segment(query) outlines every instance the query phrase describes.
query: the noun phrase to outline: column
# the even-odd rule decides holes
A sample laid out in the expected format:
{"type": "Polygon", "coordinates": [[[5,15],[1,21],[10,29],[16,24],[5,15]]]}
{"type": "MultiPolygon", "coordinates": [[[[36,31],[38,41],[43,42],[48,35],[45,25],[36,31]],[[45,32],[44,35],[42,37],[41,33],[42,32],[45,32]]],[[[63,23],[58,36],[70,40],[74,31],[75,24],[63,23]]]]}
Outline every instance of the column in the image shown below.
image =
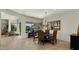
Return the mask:
{"type": "Polygon", "coordinates": [[[26,36],[26,30],[25,23],[25,19],[24,18],[20,18],[21,22],[21,35],[24,39],[26,36]]]}
{"type": "Polygon", "coordinates": [[[11,21],[9,19],[8,26],[8,32],[11,32],[11,21]]]}
{"type": "Polygon", "coordinates": [[[20,34],[20,32],[19,23],[17,21],[17,33],[20,34]]]}

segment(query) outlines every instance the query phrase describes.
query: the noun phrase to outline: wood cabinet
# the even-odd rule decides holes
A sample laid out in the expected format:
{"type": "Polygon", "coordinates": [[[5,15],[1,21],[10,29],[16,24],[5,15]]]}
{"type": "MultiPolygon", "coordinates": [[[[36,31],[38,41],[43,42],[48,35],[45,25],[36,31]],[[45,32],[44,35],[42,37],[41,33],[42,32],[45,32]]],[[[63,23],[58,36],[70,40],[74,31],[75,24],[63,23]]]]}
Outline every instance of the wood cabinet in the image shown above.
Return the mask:
{"type": "Polygon", "coordinates": [[[72,34],[70,37],[70,49],[77,50],[79,50],[79,36],[75,34],[72,34]]]}

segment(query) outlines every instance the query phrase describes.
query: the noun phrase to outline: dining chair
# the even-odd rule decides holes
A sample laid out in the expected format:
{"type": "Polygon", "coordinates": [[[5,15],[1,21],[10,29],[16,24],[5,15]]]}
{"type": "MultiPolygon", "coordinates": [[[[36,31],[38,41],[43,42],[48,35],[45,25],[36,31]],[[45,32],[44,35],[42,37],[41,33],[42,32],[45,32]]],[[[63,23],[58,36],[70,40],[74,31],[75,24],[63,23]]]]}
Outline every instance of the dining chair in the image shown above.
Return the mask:
{"type": "Polygon", "coordinates": [[[59,31],[55,30],[53,31],[53,35],[51,35],[51,43],[56,44],[57,42],[57,32],[59,31]]]}
{"type": "Polygon", "coordinates": [[[42,42],[44,46],[44,40],[45,40],[44,36],[44,32],[41,30],[39,30],[38,33],[38,44],[42,42]]]}
{"type": "Polygon", "coordinates": [[[48,34],[49,34],[49,30],[45,30],[45,33],[48,34]]]}
{"type": "Polygon", "coordinates": [[[36,40],[38,37],[38,31],[36,31],[35,33],[34,31],[33,41],[37,41],[36,40]]]}

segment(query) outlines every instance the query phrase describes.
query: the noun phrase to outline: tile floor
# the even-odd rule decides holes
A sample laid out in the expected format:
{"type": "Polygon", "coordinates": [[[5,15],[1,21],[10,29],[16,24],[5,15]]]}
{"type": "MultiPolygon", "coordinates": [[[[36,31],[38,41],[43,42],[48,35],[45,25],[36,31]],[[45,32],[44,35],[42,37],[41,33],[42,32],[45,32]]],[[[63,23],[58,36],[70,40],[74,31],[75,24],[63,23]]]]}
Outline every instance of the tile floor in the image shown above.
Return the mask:
{"type": "Polygon", "coordinates": [[[22,38],[19,36],[12,36],[10,37],[4,37],[0,38],[0,50],[69,50],[69,46],[70,47],[69,43],[65,41],[59,40],[58,41],[56,45],[52,45],[51,43],[46,43],[45,45],[39,44],[36,43],[38,42],[33,42],[33,38],[22,38]]]}

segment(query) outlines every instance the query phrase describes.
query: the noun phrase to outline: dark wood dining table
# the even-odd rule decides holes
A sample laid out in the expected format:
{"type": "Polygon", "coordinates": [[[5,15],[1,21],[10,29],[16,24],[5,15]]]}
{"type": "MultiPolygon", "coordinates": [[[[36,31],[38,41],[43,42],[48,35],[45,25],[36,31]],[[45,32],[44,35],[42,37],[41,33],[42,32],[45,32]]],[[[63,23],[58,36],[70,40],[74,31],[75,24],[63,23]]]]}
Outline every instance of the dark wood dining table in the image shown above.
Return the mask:
{"type": "Polygon", "coordinates": [[[50,34],[46,34],[45,32],[44,36],[45,40],[52,40],[50,38],[53,36],[50,34]]]}

